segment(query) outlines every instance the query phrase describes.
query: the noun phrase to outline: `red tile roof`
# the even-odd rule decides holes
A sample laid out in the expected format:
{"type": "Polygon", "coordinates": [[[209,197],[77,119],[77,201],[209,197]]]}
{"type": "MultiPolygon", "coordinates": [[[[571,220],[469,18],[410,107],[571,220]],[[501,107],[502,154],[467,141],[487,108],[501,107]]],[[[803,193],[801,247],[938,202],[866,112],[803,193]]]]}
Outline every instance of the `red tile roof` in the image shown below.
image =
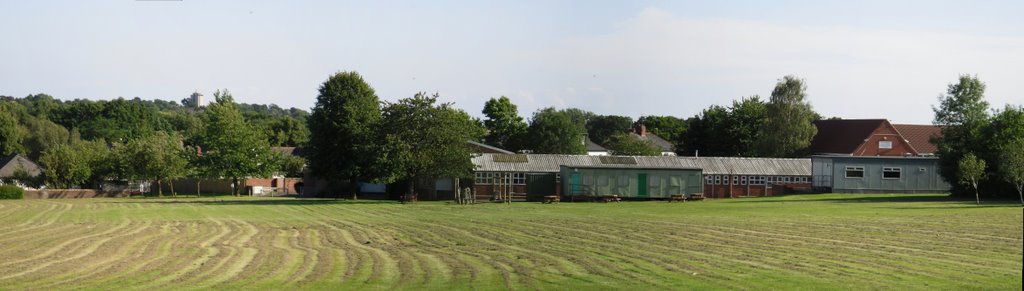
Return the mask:
{"type": "Polygon", "coordinates": [[[941,136],[941,127],[934,125],[918,125],[892,124],[896,129],[910,144],[919,154],[933,154],[937,152],[937,147],[930,142],[930,139],[934,136],[941,136]]]}
{"type": "Polygon", "coordinates": [[[812,153],[819,154],[833,153],[836,154],[851,154],[878,128],[888,121],[884,119],[848,119],[846,120],[823,120],[815,121],[814,124],[817,128],[817,133],[813,139],[809,149],[812,153]]]}

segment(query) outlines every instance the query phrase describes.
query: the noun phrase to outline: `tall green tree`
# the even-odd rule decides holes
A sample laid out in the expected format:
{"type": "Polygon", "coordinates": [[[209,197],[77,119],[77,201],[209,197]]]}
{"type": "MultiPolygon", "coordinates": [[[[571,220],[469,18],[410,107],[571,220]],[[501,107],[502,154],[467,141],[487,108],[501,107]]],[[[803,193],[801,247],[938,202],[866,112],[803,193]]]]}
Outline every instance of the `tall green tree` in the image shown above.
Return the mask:
{"type": "Polygon", "coordinates": [[[488,131],[485,137],[485,142],[490,145],[496,146],[507,150],[516,151],[521,149],[521,140],[526,132],[527,126],[522,117],[519,116],[517,106],[510,101],[505,95],[498,98],[491,98],[486,102],[482,112],[486,117],[483,122],[485,127],[488,131]]]}
{"type": "MultiPolygon", "coordinates": [[[[948,85],[946,94],[939,97],[939,107],[932,107],[935,114],[933,124],[942,126],[942,135],[931,142],[937,146],[941,176],[947,181],[959,181],[958,174],[959,164],[969,152],[975,156],[985,157],[984,153],[983,128],[989,123],[988,104],[984,99],[985,84],[976,77],[968,75],[961,75],[957,83],[948,85]]],[[[953,195],[969,195],[969,190],[960,183],[954,183],[953,195]]]]}
{"type": "Polygon", "coordinates": [[[1022,205],[1024,205],[1024,138],[1018,138],[1011,142],[1007,148],[1000,152],[1000,157],[998,161],[999,175],[1002,179],[1014,186],[1018,193],[1022,205]]]}
{"type": "Polygon", "coordinates": [[[612,137],[627,132],[632,128],[633,124],[632,118],[626,116],[606,115],[593,115],[585,124],[589,138],[594,142],[603,146],[610,146],[612,139],[612,137]]]}
{"type": "Polygon", "coordinates": [[[466,112],[453,108],[451,103],[437,103],[438,95],[429,96],[421,92],[410,98],[401,99],[396,103],[387,104],[384,108],[382,128],[385,133],[384,156],[377,164],[390,170],[389,180],[404,180],[409,182],[408,194],[416,194],[416,185],[447,177],[465,178],[471,176],[473,167],[470,159],[471,153],[465,144],[467,140],[479,139],[485,132],[466,112]]]}
{"type": "Polygon", "coordinates": [[[26,136],[26,131],[19,122],[17,116],[7,107],[12,105],[5,105],[4,103],[0,103],[0,156],[6,156],[15,153],[20,153],[24,151],[22,143],[26,136]]]}
{"type": "Polygon", "coordinates": [[[216,101],[208,105],[203,115],[206,128],[199,144],[203,151],[202,158],[211,175],[231,178],[233,187],[233,194],[238,196],[240,192],[239,179],[249,177],[268,177],[278,170],[279,155],[271,150],[264,136],[255,131],[251,125],[246,122],[235,105],[233,98],[228,91],[217,91],[214,95],[216,101]]]}
{"type": "Polygon", "coordinates": [[[583,135],[585,132],[584,124],[573,120],[573,115],[568,111],[559,111],[550,107],[541,109],[534,113],[528,129],[529,147],[534,153],[549,154],[585,154],[586,150],[583,135]]]}
{"type": "Polygon", "coordinates": [[[44,152],[40,159],[45,182],[52,188],[71,188],[75,186],[81,186],[85,187],[94,186],[99,182],[105,179],[110,172],[108,164],[111,160],[110,152],[106,144],[101,141],[78,141],[73,143],[59,145],[44,152]]]}
{"type": "Polygon", "coordinates": [[[310,139],[306,151],[311,174],[316,177],[332,180],[347,179],[350,183],[350,190],[355,200],[357,191],[357,183],[361,180],[373,180],[376,176],[374,167],[379,155],[380,135],[376,131],[381,121],[380,101],[372,87],[356,72],[340,72],[331,76],[321,85],[316,103],[308,120],[310,139]]]}
{"type": "Polygon", "coordinates": [[[674,116],[655,116],[643,116],[638,119],[637,123],[645,125],[648,131],[668,141],[677,142],[681,139],[683,134],[686,130],[687,125],[685,120],[674,116]]]}
{"type": "Polygon", "coordinates": [[[977,203],[980,204],[980,197],[978,189],[979,181],[985,177],[986,162],[985,161],[977,157],[972,153],[968,153],[963,156],[963,158],[959,161],[957,171],[958,181],[966,186],[973,188],[977,203]]]}
{"type": "Polygon", "coordinates": [[[726,134],[734,140],[729,148],[729,156],[753,157],[758,156],[757,143],[761,140],[763,132],[762,129],[769,118],[767,104],[760,99],[760,97],[755,95],[748,98],[745,97],[738,101],[734,100],[729,109],[729,119],[726,134]]]}
{"type": "Polygon", "coordinates": [[[713,156],[732,156],[733,153],[731,149],[735,143],[734,139],[728,135],[731,127],[731,121],[730,114],[727,108],[717,105],[713,105],[708,108],[703,110],[700,114],[691,118],[687,119],[687,130],[676,148],[681,149],[676,153],[682,156],[688,155],[713,156]]]}
{"type": "Polygon", "coordinates": [[[777,83],[767,105],[768,118],[762,127],[758,146],[759,156],[770,157],[795,157],[801,155],[810,144],[818,129],[812,124],[817,115],[813,110],[806,98],[806,86],[803,80],[791,75],[786,76],[777,83]]]}
{"type": "MultiPolygon", "coordinates": [[[[996,168],[997,175],[991,175],[992,179],[997,177],[1013,186],[1024,205],[1024,194],[1021,187],[1024,183],[1024,107],[1020,106],[1007,105],[1004,109],[996,113],[992,118],[990,124],[984,129],[985,143],[988,152],[991,156],[988,160],[992,166],[996,168]]],[[[1000,189],[1003,187],[993,187],[989,189],[1000,189]]],[[[995,180],[991,184],[997,184],[995,180]]]]}

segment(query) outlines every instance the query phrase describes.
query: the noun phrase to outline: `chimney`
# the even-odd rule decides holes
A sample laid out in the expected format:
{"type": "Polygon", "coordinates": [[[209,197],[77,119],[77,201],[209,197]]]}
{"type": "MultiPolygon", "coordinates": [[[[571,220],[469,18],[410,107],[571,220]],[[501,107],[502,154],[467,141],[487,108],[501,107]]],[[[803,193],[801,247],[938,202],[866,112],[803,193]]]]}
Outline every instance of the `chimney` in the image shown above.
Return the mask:
{"type": "Polygon", "coordinates": [[[646,126],[643,124],[641,124],[640,127],[640,136],[642,136],[646,137],[647,129],[646,131],[646,126]]]}

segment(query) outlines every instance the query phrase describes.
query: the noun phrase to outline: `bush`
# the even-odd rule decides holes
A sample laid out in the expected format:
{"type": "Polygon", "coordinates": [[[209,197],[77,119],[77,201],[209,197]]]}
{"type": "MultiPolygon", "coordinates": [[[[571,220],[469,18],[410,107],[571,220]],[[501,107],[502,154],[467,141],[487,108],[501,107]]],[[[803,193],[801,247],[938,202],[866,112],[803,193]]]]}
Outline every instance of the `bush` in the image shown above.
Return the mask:
{"type": "Polygon", "coordinates": [[[0,187],[0,199],[23,199],[24,192],[22,188],[16,186],[10,185],[4,185],[0,187]]]}

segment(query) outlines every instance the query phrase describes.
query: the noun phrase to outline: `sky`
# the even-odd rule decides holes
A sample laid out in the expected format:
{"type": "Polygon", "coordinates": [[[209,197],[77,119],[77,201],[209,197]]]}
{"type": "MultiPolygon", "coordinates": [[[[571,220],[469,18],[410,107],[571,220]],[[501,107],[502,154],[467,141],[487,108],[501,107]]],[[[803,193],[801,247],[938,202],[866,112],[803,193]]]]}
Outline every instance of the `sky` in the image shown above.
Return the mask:
{"type": "Polygon", "coordinates": [[[181,100],[196,90],[211,99],[215,89],[229,89],[236,101],[312,109],[321,83],[336,71],[358,71],[384,101],[395,101],[421,92],[435,93],[478,118],[487,99],[507,95],[527,120],[540,107],[581,108],[598,114],[631,116],[658,115],[692,117],[711,105],[728,106],[734,100],[757,94],[767,100],[777,80],[790,74],[806,80],[808,101],[822,116],[847,118],[885,118],[897,123],[930,124],[939,97],[961,74],[975,75],[987,84],[986,99],[993,109],[1024,103],[1024,1],[558,1],[196,1],[30,1],[0,0],[0,94],[17,97],[43,92],[63,100],[130,98],[181,100]]]}

